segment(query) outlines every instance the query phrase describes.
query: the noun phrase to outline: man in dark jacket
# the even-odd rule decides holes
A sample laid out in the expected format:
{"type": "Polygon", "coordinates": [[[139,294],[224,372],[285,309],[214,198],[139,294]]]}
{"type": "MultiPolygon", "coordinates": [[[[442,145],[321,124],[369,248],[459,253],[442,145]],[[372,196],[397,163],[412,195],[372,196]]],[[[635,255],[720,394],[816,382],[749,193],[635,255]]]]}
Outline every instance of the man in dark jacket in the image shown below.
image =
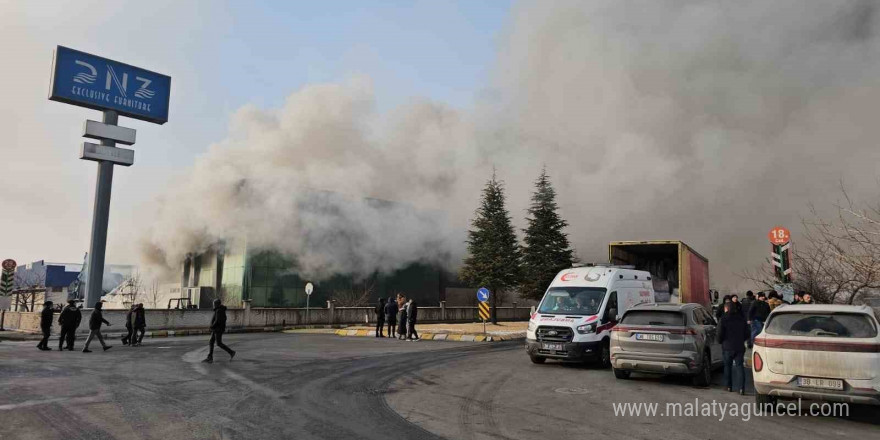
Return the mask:
{"type": "Polygon", "coordinates": [[[213,363],[213,354],[215,342],[217,346],[227,352],[230,356],[231,361],[234,357],[236,352],[232,350],[222,342],[222,336],[225,331],[226,323],[226,307],[222,305],[220,298],[213,300],[213,307],[214,313],[210,324],[211,334],[209,345],[209,354],[202,362],[209,363],[213,363]]]}
{"type": "Polygon", "coordinates": [[[747,324],[751,326],[750,344],[753,345],[754,339],[763,329],[764,324],[770,313],[770,306],[766,303],[767,298],[765,292],[759,292],[755,301],[751,305],[747,317],[747,324]]]}
{"type": "Polygon", "coordinates": [[[104,351],[105,351],[113,347],[106,344],[100,331],[102,324],[111,325],[108,321],[103,318],[102,311],[102,306],[103,302],[100,301],[96,303],[91,315],[89,322],[89,326],[90,332],[82,352],[87,353],[91,352],[88,347],[95,336],[101,344],[104,351]]]}
{"type": "Polygon", "coordinates": [[[731,302],[724,305],[725,312],[718,327],[717,337],[722,346],[722,350],[724,366],[723,371],[723,382],[727,391],[738,391],[742,396],[744,392],[744,371],[743,364],[746,341],[750,338],[749,328],[740,311],[738,303],[731,302]]]}
{"type": "Polygon", "coordinates": [[[66,349],[72,352],[74,345],[75,337],[75,333],[81,321],[82,317],[80,310],[76,306],[76,300],[69,300],[67,305],[60,314],[58,322],[61,327],[59,342],[59,351],[63,349],[63,346],[66,341],[66,349]]]}
{"type": "Polygon", "coordinates": [[[133,315],[136,308],[136,304],[132,304],[129,309],[125,316],[125,326],[127,333],[122,339],[123,345],[132,345],[133,325],[133,315]]]}
{"type": "Polygon", "coordinates": [[[406,339],[411,341],[420,339],[418,334],[415,328],[417,322],[418,312],[418,306],[416,302],[412,299],[410,299],[406,309],[407,315],[407,328],[406,339]]]}
{"type": "Polygon", "coordinates": [[[397,326],[397,320],[398,306],[393,296],[389,297],[385,306],[385,319],[387,323],[388,329],[388,337],[392,338],[395,337],[395,330],[397,326]]]}
{"type": "Polygon", "coordinates": [[[385,314],[385,310],[386,302],[385,298],[380,298],[379,303],[374,310],[377,320],[375,333],[375,337],[384,337],[385,314]]]}
{"type": "Polygon", "coordinates": [[[43,351],[47,351],[51,350],[48,346],[48,342],[50,335],[53,319],[53,301],[45,301],[43,310],[41,312],[40,326],[43,336],[40,342],[38,343],[37,348],[43,351]]]}
{"type": "Polygon", "coordinates": [[[134,328],[133,336],[132,345],[140,346],[145,333],[145,311],[143,303],[139,303],[135,309],[133,316],[133,330],[134,328]]]}
{"type": "Polygon", "coordinates": [[[397,331],[398,339],[405,339],[407,332],[407,310],[406,297],[402,294],[398,294],[396,304],[395,304],[398,308],[398,326],[397,331]]]}

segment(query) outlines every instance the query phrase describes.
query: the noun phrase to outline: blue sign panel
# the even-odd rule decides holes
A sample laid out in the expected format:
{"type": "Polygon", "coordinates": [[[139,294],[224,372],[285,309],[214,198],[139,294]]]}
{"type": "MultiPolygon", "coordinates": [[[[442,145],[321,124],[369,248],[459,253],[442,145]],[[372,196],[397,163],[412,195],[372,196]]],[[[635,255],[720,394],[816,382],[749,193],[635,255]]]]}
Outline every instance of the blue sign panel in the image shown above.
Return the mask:
{"type": "Polygon", "coordinates": [[[477,297],[478,301],[483,302],[489,301],[488,300],[490,295],[490,291],[487,288],[483,287],[477,290],[477,297]]]}
{"type": "Polygon", "coordinates": [[[99,110],[113,110],[124,116],[162,124],[168,121],[168,114],[171,77],[75,50],[58,46],[55,52],[49,98],[52,100],[99,110]]]}

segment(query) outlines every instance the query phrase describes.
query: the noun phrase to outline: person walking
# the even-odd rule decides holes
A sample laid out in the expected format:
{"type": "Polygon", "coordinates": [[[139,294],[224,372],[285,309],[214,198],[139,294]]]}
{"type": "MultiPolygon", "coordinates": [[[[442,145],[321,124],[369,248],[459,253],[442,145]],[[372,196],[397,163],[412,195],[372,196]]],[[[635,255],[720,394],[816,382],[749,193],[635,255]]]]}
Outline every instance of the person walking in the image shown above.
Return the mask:
{"type": "Polygon", "coordinates": [[[388,337],[392,338],[396,337],[396,333],[398,308],[393,296],[388,298],[385,307],[385,319],[387,323],[388,331],[388,337]]]}
{"type": "Polygon", "coordinates": [[[227,317],[226,316],[226,307],[222,304],[220,298],[213,300],[213,314],[210,326],[211,332],[211,337],[209,343],[209,355],[201,362],[209,363],[213,363],[213,354],[215,342],[217,346],[227,352],[230,356],[230,362],[234,357],[236,353],[222,342],[222,337],[225,330],[227,317]]]}
{"type": "Polygon", "coordinates": [[[45,301],[43,309],[40,316],[40,326],[43,336],[37,347],[39,350],[46,351],[52,350],[48,346],[48,341],[50,336],[53,319],[53,301],[45,301]]]}
{"type": "Polygon", "coordinates": [[[379,303],[375,308],[374,311],[377,320],[376,322],[375,337],[384,337],[385,316],[386,298],[380,298],[379,303]]]}
{"type": "Polygon", "coordinates": [[[411,298],[407,304],[407,326],[406,339],[410,341],[419,340],[419,336],[415,328],[417,322],[418,310],[418,306],[416,302],[411,298]]]}
{"type": "Polygon", "coordinates": [[[801,304],[809,305],[814,304],[814,302],[810,293],[805,293],[802,295],[802,299],[800,303],[801,304]]]}
{"type": "Polygon", "coordinates": [[[132,343],[133,346],[140,346],[145,333],[145,329],[146,325],[145,320],[145,311],[143,303],[139,303],[136,308],[134,312],[133,321],[133,330],[134,328],[132,343]]]}
{"type": "Polygon", "coordinates": [[[726,303],[730,301],[730,295],[724,295],[723,298],[715,310],[715,314],[716,320],[720,320],[723,315],[724,311],[724,307],[726,303]]]}
{"type": "Polygon", "coordinates": [[[752,303],[747,316],[747,324],[749,324],[751,328],[750,342],[749,346],[752,347],[756,336],[761,333],[765,322],[770,313],[770,308],[766,301],[766,294],[763,292],[759,292],[756,301],[752,303]]]}
{"type": "Polygon", "coordinates": [[[93,310],[89,322],[89,326],[90,332],[84,346],[83,353],[90,353],[89,346],[93,338],[97,337],[104,351],[108,350],[113,347],[104,343],[104,339],[100,331],[102,324],[111,325],[107,320],[103,318],[102,309],[103,301],[97,301],[93,310]]]}
{"type": "Polygon", "coordinates": [[[398,294],[396,304],[398,308],[398,327],[397,331],[398,339],[402,340],[406,338],[407,324],[407,318],[406,297],[402,294],[398,294]]]}
{"type": "Polygon", "coordinates": [[[122,343],[126,346],[131,345],[131,341],[133,333],[133,315],[136,308],[136,304],[132,304],[127,312],[125,316],[125,326],[127,333],[122,339],[122,343]]]}
{"type": "Polygon", "coordinates": [[[750,332],[741,312],[739,303],[732,301],[724,306],[725,312],[719,324],[717,335],[718,342],[722,345],[723,365],[723,384],[727,391],[736,391],[741,395],[745,395],[744,357],[745,343],[750,337],[750,332]]]}
{"type": "Polygon", "coordinates": [[[62,311],[59,316],[58,322],[61,327],[61,330],[59,340],[59,351],[65,348],[70,351],[73,350],[75,338],[75,333],[81,322],[82,316],[81,312],[76,306],[76,300],[69,300],[67,305],[62,311]],[[66,341],[66,347],[63,346],[66,341]]]}

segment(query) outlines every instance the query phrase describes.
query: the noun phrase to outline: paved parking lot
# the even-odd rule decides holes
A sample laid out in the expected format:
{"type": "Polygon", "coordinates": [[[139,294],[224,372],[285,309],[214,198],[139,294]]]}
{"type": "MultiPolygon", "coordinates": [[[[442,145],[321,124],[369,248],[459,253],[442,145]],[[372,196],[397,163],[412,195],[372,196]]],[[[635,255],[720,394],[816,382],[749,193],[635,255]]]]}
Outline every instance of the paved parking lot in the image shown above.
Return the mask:
{"type": "Polygon", "coordinates": [[[206,337],[151,339],[141,348],[117,346],[107,352],[38,352],[32,342],[0,342],[0,439],[323,439],[527,439],[546,438],[569,439],[599,436],[610,438],[710,438],[872,438],[880,429],[876,411],[861,417],[780,417],[745,421],[735,418],[615,416],[612,403],[630,402],[753,402],[753,398],[724,392],[717,384],[708,389],[695,388],[680,380],[641,376],[628,381],[615,380],[610,371],[581,366],[557,364],[531,365],[519,342],[479,343],[425,341],[412,343],[376,338],[344,338],[333,335],[297,334],[236,334],[223,339],[239,353],[232,363],[224,353],[215,354],[215,364],[201,364],[206,352],[206,337]]]}

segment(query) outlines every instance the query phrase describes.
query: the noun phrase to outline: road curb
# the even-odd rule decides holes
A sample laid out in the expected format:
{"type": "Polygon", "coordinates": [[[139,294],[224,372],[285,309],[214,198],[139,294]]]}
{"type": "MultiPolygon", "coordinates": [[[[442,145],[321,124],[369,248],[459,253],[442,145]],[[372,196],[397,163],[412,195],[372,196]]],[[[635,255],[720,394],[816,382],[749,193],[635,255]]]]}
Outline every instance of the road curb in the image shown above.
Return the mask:
{"type": "MultiPolygon", "coordinates": [[[[479,342],[498,342],[516,340],[524,340],[526,335],[489,335],[466,333],[468,334],[454,333],[421,333],[420,340],[442,341],[479,342]]],[[[375,333],[373,330],[353,329],[340,329],[335,332],[336,335],[346,337],[375,337],[375,333]]]]}

